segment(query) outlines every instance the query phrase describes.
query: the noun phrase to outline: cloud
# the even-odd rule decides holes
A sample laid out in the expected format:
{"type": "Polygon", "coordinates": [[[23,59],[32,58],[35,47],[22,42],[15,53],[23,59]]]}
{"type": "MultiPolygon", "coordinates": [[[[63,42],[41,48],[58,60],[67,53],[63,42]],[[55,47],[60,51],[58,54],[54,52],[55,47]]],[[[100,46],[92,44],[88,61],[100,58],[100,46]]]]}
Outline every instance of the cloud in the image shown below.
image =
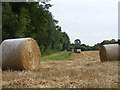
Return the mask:
{"type": "Polygon", "coordinates": [[[118,35],[118,1],[120,0],[63,0],[53,0],[50,2],[54,4],[54,5],[50,10],[53,14],[54,18],[58,20],[59,21],[59,25],[62,27],[62,31],[63,31],[67,32],[70,37],[72,43],[76,38],[80,38],[82,42],[88,44],[93,45],[97,42],[100,42],[101,40],[114,38],[117,39],[118,35]]]}

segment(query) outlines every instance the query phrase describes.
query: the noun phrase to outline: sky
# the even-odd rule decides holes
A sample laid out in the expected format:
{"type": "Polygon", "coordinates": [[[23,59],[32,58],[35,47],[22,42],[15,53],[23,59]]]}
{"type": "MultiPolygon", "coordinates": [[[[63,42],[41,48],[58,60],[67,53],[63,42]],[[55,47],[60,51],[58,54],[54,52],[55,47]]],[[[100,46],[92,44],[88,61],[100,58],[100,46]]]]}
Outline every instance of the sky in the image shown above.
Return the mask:
{"type": "Polygon", "coordinates": [[[51,0],[50,3],[50,4],[54,5],[50,8],[51,13],[52,12],[54,19],[58,20],[59,21],[58,26],[59,24],[62,28],[62,31],[67,33],[70,38],[71,43],[74,43],[75,38],[76,39],[80,39],[82,44],[90,45],[91,46],[97,43],[99,43],[103,41],[104,40],[118,39],[118,1],[120,0],[51,0]]]}

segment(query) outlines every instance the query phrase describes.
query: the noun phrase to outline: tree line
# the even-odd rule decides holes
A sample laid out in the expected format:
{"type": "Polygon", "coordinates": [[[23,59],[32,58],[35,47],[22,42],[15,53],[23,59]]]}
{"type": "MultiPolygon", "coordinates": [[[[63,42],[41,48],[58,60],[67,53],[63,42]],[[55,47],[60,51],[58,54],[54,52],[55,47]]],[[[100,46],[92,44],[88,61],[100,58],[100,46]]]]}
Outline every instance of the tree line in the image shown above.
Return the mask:
{"type": "Polygon", "coordinates": [[[53,51],[57,51],[69,49],[70,45],[70,41],[69,37],[66,32],[62,32],[62,30],[60,26],[58,25],[58,21],[54,19],[53,15],[52,14],[49,10],[49,9],[52,5],[48,3],[44,2],[38,3],[40,2],[4,2],[6,3],[2,3],[2,10],[3,8],[2,15],[2,40],[16,38],[30,37],[36,40],[41,49],[41,53],[43,53],[45,52],[49,54],[50,53],[53,51]]]}
{"type": "Polygon", "coordinates": [[[83,51],[88,51],[95,50],[99,50],[100,46],[110,44],[117,44],[119,40],[118,41],[114,39],[109,40],[105,40],[92,46],[87,45],[85,44],[81,44],[81,43],[80,39],[76,39],[74,44],[71,44],[71,49],[81,49],[83,51]],[[78,41],[79,41],[79,43],[75,42],[78,41]]]}

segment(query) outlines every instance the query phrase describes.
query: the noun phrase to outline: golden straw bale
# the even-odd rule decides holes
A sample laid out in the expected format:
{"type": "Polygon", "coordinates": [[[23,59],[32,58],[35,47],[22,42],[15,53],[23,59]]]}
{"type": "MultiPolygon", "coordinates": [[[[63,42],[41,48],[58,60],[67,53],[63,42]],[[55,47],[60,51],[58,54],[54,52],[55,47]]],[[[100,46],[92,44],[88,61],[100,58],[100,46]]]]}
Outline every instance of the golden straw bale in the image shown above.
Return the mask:
{"type": "Polygon", "coordinates": [[[117,44],[107,44],[109,45],[104,45],[100,47],[100,57],[101,61],[114,61],[120,59],[118,57],[118,53],[120,56],[119,52],[120,46],[117,44]]]}
{"type": "Polygon", "coordinates": [[[4,40],[1,45],[2,47],[2,69],[8,69],[23,70],[34,70],[39,68],[40,62],[40,49],[35,40],[31,38],[22,38],[18,39],[12,39],[4,40]]]}

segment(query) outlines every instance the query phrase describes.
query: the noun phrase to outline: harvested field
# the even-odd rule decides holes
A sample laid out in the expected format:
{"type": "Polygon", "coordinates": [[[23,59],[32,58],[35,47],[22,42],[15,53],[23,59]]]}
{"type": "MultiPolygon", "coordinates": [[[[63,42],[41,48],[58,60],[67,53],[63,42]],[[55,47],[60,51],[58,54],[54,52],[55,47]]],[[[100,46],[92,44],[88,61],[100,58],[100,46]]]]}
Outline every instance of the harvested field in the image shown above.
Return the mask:
{"type": "Polygon", "coordinates": [[[99,52],[97,51],[84,51],[86,52],[78,53],[74,53],[66,60],[53,61],[51,60],[41,60],[41,66],[39,67],[40,69],[36,71],[3,71],[3,87],[8,88],[48,88],[118,88],[118,61],[105,62],[101,62],[99,56],[99,52]]]}

